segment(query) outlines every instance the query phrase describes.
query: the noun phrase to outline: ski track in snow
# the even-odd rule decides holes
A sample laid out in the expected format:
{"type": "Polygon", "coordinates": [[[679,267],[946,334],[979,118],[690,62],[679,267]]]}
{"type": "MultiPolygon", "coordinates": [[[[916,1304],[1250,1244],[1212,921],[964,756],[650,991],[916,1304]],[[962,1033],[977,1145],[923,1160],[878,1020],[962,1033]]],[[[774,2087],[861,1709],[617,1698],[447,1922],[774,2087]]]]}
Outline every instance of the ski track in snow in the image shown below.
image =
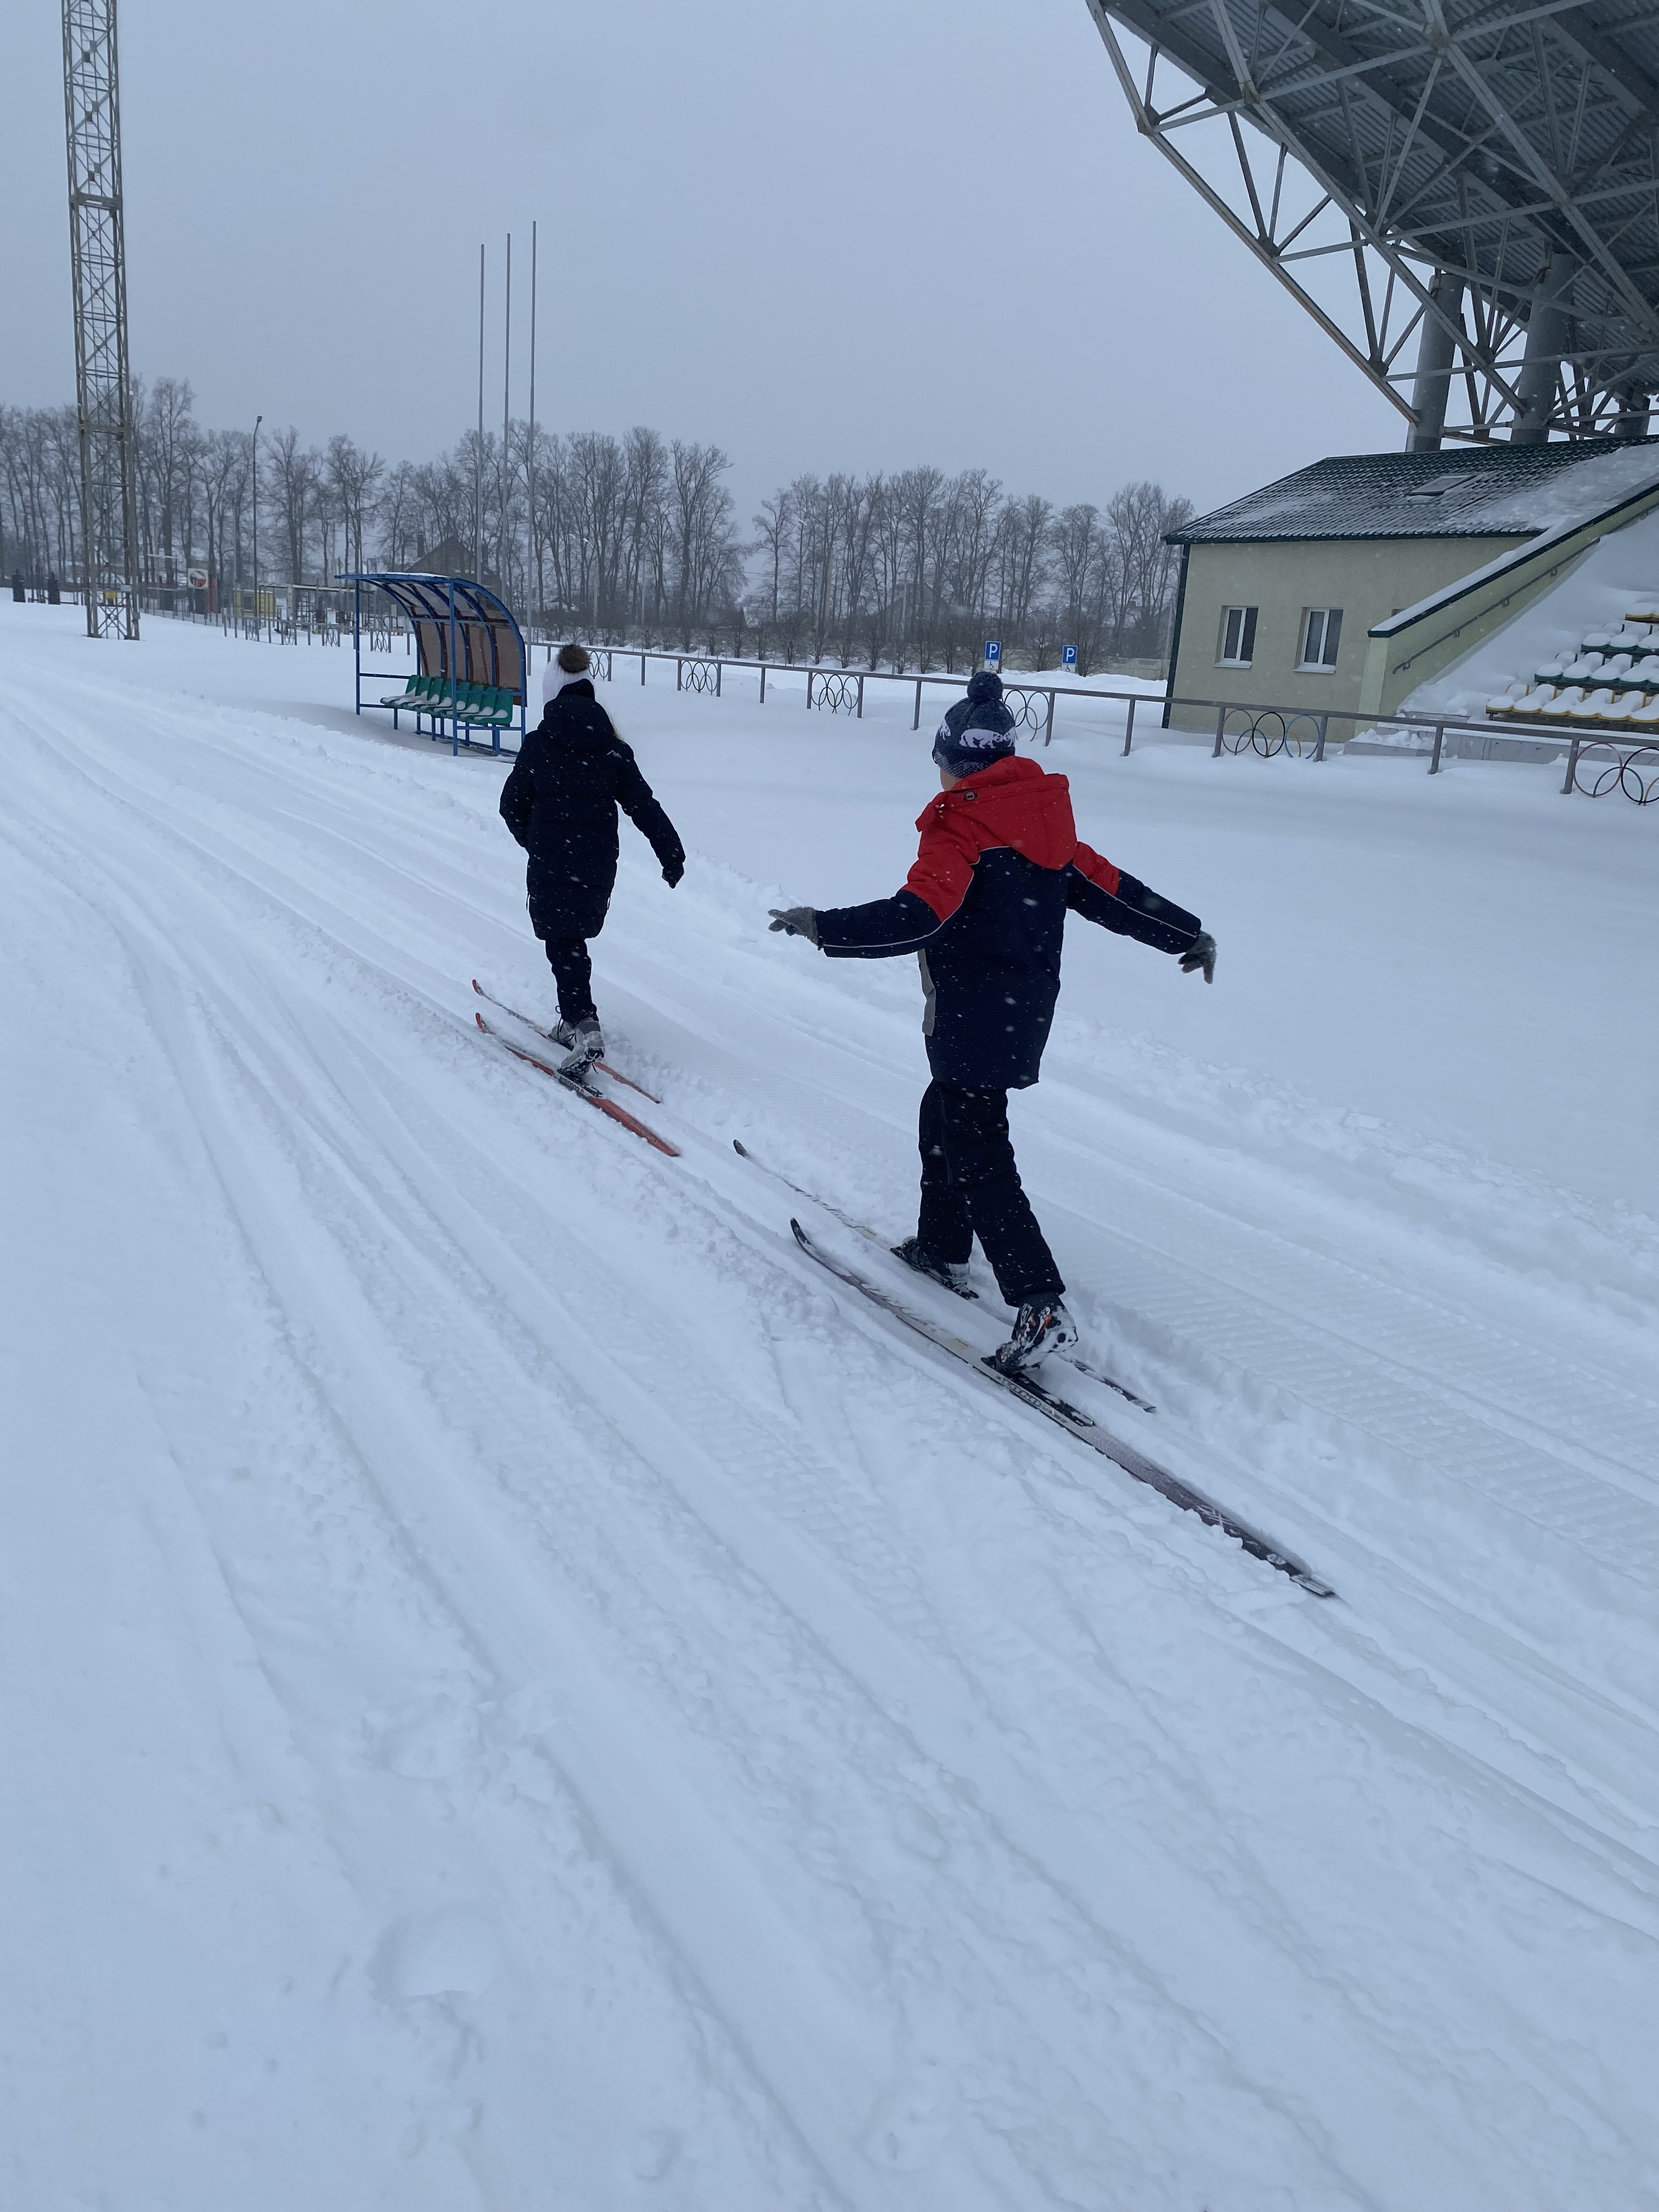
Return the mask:
{"type": "MultiPolygon", "coordinates": [[[[9,1241],[36,1273],[7,1293],[15,1461],[52,1495],[12,1509],[67,1576],[91,1527],[85,1594],[68,1607],[14,1563],[6,1594],[19,1650],[132,1675],[128,1760],[64,1784],[65,1856],[17,1823],[36,1925],[7,1918],[12,2201],[194,2207],[617,2204],[1399,2208],[1657,2205],[1650,2095],[1659,1964],[1655,1297],[1648,1252],[1606,1209],[1577,1208],[1556,1279],[1478,1249],[1427,1160],[1420,1216],[1359,1138],[1318,1173],[1261,1119],[1218,1142],[1199,1075],[1155,1118],[1118,1042],[1066,1018],[1018,1141],[1097,1358],[1159,1404],[1155,1419],[1068,1377],[1066,1393],[1331,1578],[1341,1598],[1322,1605],[838,1295],[792,1248],[787,1197],[730,1140],[896,1232],[912,1206],[914,978],[811,961],[764,934],[760,888],[696,866],[665,917],[630,854],[599,959],[615,1058],[665,1097],[648,1115],[686,1154],[664,1161],[477,1036],[469,977],[544,1012],[551,996],[494,808],[501,773],[15,655],[7,681],[8,1125],[33,1157],[8,1186],[9,1241]]],[[[47,1771],[52,1730],[100,1715],[70,1663],[11,1735],[47,1771]]],[[[1493,1171],[1508,1236],[1549,1197],[1493,1171]]],[[[997,1312],[946,1302],[954,1324],[994,1340],[997,1312]]]]}

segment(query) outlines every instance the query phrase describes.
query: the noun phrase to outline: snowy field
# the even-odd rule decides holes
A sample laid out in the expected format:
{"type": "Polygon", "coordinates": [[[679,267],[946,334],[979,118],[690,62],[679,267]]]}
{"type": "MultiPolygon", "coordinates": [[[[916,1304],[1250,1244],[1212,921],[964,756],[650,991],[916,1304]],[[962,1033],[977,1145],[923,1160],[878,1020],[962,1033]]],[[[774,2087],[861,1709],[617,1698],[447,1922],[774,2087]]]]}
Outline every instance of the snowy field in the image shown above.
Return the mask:
{"type": "MultiPolygon", "coordinates": [[[[1158,1408],[1066,1380],[1102,1420],[1304,1556],[1340,1594],[1322,1603],[887,1323],[794,1250],[790,1212],[849,1256],[858,1242],[735,1155],[731,1140],[896,1237],[913,1225],[920,993],[912,963],[832,963],[764,930],[769,903],[849,902],[897,885],[934,775],[899,699],[857,726],[776,699],[600,687],[694,854],[672,895],[631,830],[596,980],[615,1060],[661,1094],[665,1160],[477,1036],[471,977],[548,1016],[552,995],[496,801],[504,769],[351,717],[349,657],[150,621],[138,646],[88,643],[74,610],[0,607],[4,763],[4,1093],[3,2202],[21,2212],[470,2212],[470,2207],[1188,2212],[1633,2212],[1659,2205],[1659,810],[1561,799],[1548,769],[1225,759],[1070,726],[1045,758],[1072,776],[1082,834],[1215,931],[1217,984],[1076,922],[1044,1083],[1014,1103],[1015,1138],[1091,1352],[1158,1408]]],[[[940,1316],[993,1343],[1000,1315],[988,1301],[940,1316]]]]}

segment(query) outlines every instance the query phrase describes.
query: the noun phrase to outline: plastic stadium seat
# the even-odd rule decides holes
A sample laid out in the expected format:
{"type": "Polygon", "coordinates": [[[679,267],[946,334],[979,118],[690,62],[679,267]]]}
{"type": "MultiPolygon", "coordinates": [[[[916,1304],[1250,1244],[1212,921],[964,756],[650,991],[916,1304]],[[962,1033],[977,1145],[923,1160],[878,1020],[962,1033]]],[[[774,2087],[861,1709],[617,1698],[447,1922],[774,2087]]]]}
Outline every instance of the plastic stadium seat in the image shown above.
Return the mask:
{"type": "Polygon", "coordinates": [[[1597,721],[1605,719],[1605,709],[1611,706],[1613,696],[1610,687],[1597,687],[1586,696],[1582,695],[1565,707],[1567,717],[1576,720],[1597,721]]]}

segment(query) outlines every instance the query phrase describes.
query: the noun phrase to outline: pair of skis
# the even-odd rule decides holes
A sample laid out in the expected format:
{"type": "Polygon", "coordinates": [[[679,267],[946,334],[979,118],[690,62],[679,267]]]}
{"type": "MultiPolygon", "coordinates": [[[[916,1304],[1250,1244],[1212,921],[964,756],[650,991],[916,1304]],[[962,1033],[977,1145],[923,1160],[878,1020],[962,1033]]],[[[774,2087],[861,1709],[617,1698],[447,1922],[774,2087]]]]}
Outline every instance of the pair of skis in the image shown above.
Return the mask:
{"type": "MultiPolygon", "coordinates": [[[[733,1147],[739,1157],[830,1215],[858,1236],[886,1252],[893,1250],[880,1234],[817,1194],[805,1188],[761,1161],[738,1139],[733,1139],[733,1147]]],[[[1073,1353],[1065,1352],[1060,1356],[1079,1373],[1109,1389],[1140,1410],[1151,1414],[1158,1408],[1111,1376],[1073,1353]]],[[[976,1301],[979,1293],[968,1290],[956,1294],[976,1301]]]]}
{"type": "Polygon", "coordinates": [[[1052,1393],[1033,1376],[1008,1374],[965,1341],[909,1306],[817,1243],[798,1220],[792,1218],[790,1226],[799,1249],[832,1275],[986,1381],[996,1386],[1174,1504],[1240,1544],[1250,1554],[1291,1578],[1311,1595],[1332,1597],[1336,1592],[1297,1559],[1100,1425],[1087,1413],[1052,1393]]]}
{"type": "MultiPolygon", "coordinates": [[[[791,1218],[791,1230],[800,1250],[844,1285],[977,1376],[1048,1420],[1161,1496],[1241,1545],[1244,1550],[1320,1598],[1336,1594],[1304,1563],[1099,1425],[1085,1412],[1055,1395],[1034,1376],[1008,1374],[965,1341],[818,1245],[798,1219],[791,1218]]],[[[666,1155],[679,1158],[679,1149],[585,1079],[513,1042],[477,1012],[475,1018],[482,1032],[666,1155]]],[[[867,1242],[880,1243],[877,1233],[831,1203],[763,1164],[738,1139],[733,1148],[747,1162],[824,1210],[867,1242]]],[[[1112,1389],[1147,1413],[1156,1409],[1107,1374],[1077,1358],[1061,1354],[1077,1370],[1112,1389]]],[[[544,1038],[548,1031],[473,981],[475,993],[544,1038]]],[[[661,1103],[640,1085],[600,1060],[590,1065],[656,1103],[661,1103]]]]}
{"type": "MultiPolygon", "coordinates": [[[[568,1073],[565,1068],[513,1042],[479,1012],[474,1012],[478,1030],[516,1057],[540,1071],[666,1156],[680,1157],[679,1148],[599,1089],[587,1073],[568,1073]]],[[[475,977],[471,985],[477,994],[551,1042],[550,1032],[489,991],[475,977]]],[[[656,1103],[662,1103],[641,1085],[601,1059],[587,1065],[656,1103]]]]}

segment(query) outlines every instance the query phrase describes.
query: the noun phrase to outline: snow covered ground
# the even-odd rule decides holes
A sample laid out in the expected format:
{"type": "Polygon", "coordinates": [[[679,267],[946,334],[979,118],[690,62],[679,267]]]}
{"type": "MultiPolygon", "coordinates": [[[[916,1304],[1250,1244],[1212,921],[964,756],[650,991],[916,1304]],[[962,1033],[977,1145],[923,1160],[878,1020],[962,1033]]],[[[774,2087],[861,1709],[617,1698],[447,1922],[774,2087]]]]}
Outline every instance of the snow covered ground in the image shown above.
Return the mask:
{"type": "MultiPolygon", "coordinates": [[[[470,977],[546,1014],[551,994],[495,802],[503,769],[352,719],[349,658],[151,621],[138,647],[87,643],[73,611],[3,606],[4,996],[3,1991],[6,2203],[151,2212],[463,2212],[465,2207],[781,2207],[1629,2212],[1659,2204],[1653,2055],[1659,2044],[1659,1068],[1653,1012],[1659,823],[1523,766],[1223,760],[1070,725],[1046,757],[1072,776],[1085,836],[1203,916],[1222,947],[1216,987],[1078,924],[1045,1081],[1013,1107],[1021,1157],[1095,1355],[1159,1408],[1073,1391],[1123,1435],[1306,1557],[1341,1593],[1321,1603],[885,1323],[795,1252],[789,1196],[731,1142],[896,1235],[912,1222],[915,1103],[924,1077],[913,966],[829,963],[764,931],[767,904],[875,896],[899,881],[933,774],[897,700],[858,726],[737,689],[719,702],[621,680],[605,695],[695,854],[672,895],[632,832],[596,972],[616,1060],[662,1094],[665,1160],[477,1036],[470,977]]],[[[992,1343],[999,1316],[988,1301],[947,1317],[992,1343]]]]}

